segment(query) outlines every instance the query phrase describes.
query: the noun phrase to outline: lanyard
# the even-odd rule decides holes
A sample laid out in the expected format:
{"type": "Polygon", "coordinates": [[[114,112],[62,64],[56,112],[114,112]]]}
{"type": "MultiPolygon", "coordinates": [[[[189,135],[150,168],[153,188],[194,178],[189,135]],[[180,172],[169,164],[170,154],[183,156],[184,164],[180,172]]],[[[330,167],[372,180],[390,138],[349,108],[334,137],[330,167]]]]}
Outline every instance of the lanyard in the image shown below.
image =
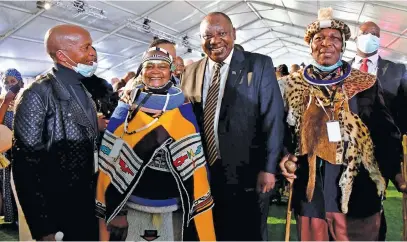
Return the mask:
{"type": "Polygon", "coordinates": [[[319,98],[315,96],[316,99],[327,116],[329,120],[330,121],[334,120],[334,109],[332,106],[331,111],[331,116],[329,115],[324,106],[322,102],[319,98]]]}
{"type": "MultiPolygon", "coordinates": [[[[338,90],[342,85],[342,83],[340,83],[333,91],[332,95],[330,95],[330,101],[329,106],[331,110],[331,116],[329,115],[324,106],[322,101],[315,95],[315,97],[318,102],[325,113],[330,121],[334,120],[334,110],[335,112],[334,102],[335,96],[338,90]]],[[[328,93],[329,95],[329,91],[327,89],[328,93]]],[[[322,93],[322,90],[321,91],[322,93]]]]}
{"type": "MultiPolygon", "coordinates": [[[[132,114],[132,112],[133,111],[129,110],[125,119],[124,130],[121,136],[122,138],[124,134],[125,133],[131,135],[149,128],[150,127],[155,123],[156,123],[161,115],[160,115],[153,120],[149,123],[142,127],[130,132],[128,130],[128,124],[129,118],[132,114]]],[[[146,96],[137,107],[135,110],[135,114],[137,114],[137,113],[142,106],[143,105],[144,105],[148,98],[151,97],[152,93],[148,93],[146,96]]],[[[170,96],[170,95],[168,92],[166,96],[166,101],[163,107],[161,114],[165,112],[169,102],[170,96]]],[[[137,91],[136,91],[133,96],[131,104],[132,103],[134,103],[134,101],[137,95],[137,91]]]]}

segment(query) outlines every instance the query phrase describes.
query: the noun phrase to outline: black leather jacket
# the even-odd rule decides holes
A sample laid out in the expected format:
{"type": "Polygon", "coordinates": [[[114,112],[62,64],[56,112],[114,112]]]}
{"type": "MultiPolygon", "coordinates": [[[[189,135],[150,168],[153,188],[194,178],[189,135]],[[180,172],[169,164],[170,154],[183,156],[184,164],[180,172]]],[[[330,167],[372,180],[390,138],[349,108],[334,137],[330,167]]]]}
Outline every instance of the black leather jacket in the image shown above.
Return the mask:
{"type": "Polygon", "coordinates": [[[38,239],[46,235],[62,231],[65,235],[63,240],[97,240],[97,234],[92,231],[95,227],[94,221],[94,203],[95,199],[94,188],[94,157],[95,141],[97,137],[97,132],[82,109],[81,104],[53,74],[49,74],[46,78],[32,84],[22,95],[17,102],[14,123],[14,133],[12,153],[12,166],[17,193],[23,210],[34,239],[38,239]],[[82,227],[88,227],[88,233],[81,235],[82,227]]]}

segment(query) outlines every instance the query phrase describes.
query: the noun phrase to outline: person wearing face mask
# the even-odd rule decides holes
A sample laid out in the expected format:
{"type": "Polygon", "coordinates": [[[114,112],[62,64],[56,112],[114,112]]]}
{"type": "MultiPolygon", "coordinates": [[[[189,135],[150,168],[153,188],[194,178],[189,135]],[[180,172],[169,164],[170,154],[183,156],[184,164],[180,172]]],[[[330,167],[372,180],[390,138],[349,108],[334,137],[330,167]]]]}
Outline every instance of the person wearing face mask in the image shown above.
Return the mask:
{"type": "MultiPolygon", "coordinates": [[[[14,115],[14,101],[21,88],[24,86],[23,80],[21,74],[18,70],[14,69],[9,69],[5,71],[2,81],[4,87],[6,92],[4,96],[0,97],[0,124],[7,126],[11,131],[14,115]]],[[[11,165],[5,168],[0,170],[0,180],[1,184],[0,199],[0,211],[2,211],[4,215],[4,221],[7,223],[12,223],[16,221],[16,207],[11,188],[11,165]]],[[[4,153],[6,159],[11,160],[11,151],[4,153]]]]}
{"type": "Polygon", "coordinates": [[[407,134],[407,112],[405,112],[405,108],[407,105],[407,77],[406,66],[400,63],[396,63],[383,59],[378,53],[380,45],[380,27],[373,22],[366,22],[359,27],[359,34],[356,39],[357,47],[357,53],[355,57],[351,62],[353,68],[375,75],[383,88],[384,93],[383,97],[385,102],[402,134],[407,134]]]}
{"type": "Polygon", "coordinates": [[[90,95],[80,81],[95,74],[97,64],[95,60],[95,51],[92,47],[92,40],[89,32],[81,27],[73,25],[58,25],[48,30],[45,36],[44,42],[47,52],[54,62],[54,68],[47,76],[35,82],[22,93],[21,97],[17,99],[14,123],[14,131],[12,152],[13,156],[12,167],[16,191],[33,239],[51,241],[58,239],[82,241],[98,241],[98,226],[95,214],[95,176],[98,167],[97,144],[99,130],[95,105],[90,95]]]}
{"type": "Polygon", "coordinates": [[[0,123],[3,124],[3,123],[11,129],[13,117],[14,101],[17,95],[24,86],[23,80],[21,75],[19,71],[15,69],[9,69],[5,71],[3,78],[3,84],[6,94],[0,99],[2,102],[0,108],[0,123]]]}
{"type": "MultiPolygon", "coordinates": [[[[405,65],[392,62],[381,58],[379,54],[380,40],[380,27],[373,22],[369,21],[361,25],[359,29],[359,34],[356,39],[357,49],[357,53],[355,57],[351,62],[353,68],[358,69],[364,72],[377,76],[377,79],[380,83],[383,90],[383,97],[385,103],[402,134],[407,134],[407,112],[404,110],[407,105],[407,74],[405,65]]],[[[382,220],[379,240],[385,240],[387,228],[383,210],[382,216],[382,220]]],[[[388,184],[388,180],[386,180],[386,184],[388,184]]]]}
{"type": "Polygon", "coordinates": [[[380,27],[373,22],[369,21],[361,25],[359,29],[359,34],[356,38],[357,53],[354,60],[352,60],[352,67],[361,71],[375,75],[377,74],[378,68],[379,55],[378,53],[380,45],[380,27]]]}
{"type": "Polygon", "coordinates": [[[97,215],[100,219],[100,241],[115,241],[119,240],[136,241],[142,238],[146,240],[177,241],[216,241],[212,216],[213,201],[209,186],[207,166],[198,125],[191,105],[185,97],[181,89],[175,86],[171,80],[172,57],[165,49],[154,47],[146,50],[136,75],[141,77],[141,84],[137,85],[128,95],[123,96],[111,118],[103,139],[99,154],[99,173],[96,198],[97,202],[97,215]]]}
{"type": "Polygon", "coordinates": [[[291,74],[283,97],[287,107],[287,124],[293,132],[286,144],[287,152],[280,162],[281,173],[293,184],[293,208],[297,223],[299,241],[326,241],[330,240],[343,241],[378,241],[381,221],[382,201],[385,190],[385,179],[391,179],[400,192],[407,193],[406,184],[400,173],[400,161],[401,153],[400,133],[384,104],[379,83],[374,76],[356,69],[352,69],[350,64],[342,61],[342,54],[345,50],[345,43],[351,36],[351,32],[346,23],[333,18],[333,8],[319,9],[318,20],[308,25],[304,38],[310,48],[313,61],[301,71],[291,74]],[[295,173],[289,173],[286,167],[288,161],[293,162],[297,168],[295,173]]]}

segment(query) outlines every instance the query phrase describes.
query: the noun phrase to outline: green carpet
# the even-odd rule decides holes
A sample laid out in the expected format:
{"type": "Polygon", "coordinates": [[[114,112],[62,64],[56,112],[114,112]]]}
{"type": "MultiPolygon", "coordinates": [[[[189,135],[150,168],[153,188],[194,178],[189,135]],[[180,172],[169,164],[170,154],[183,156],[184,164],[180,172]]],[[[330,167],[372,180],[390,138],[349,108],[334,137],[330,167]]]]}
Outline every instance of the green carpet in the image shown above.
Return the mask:
{"type": "Polygon", "coordinates": [[[18,233],[17,229],[10,228],[10,227],[6,225],[0,225],[0,241],[18,241],[18,233]]]}
{"type": "MultiPolygon", "coordinates": [[[[396,189],[393,184],[390,183],[387,192],[387,198],[384,203],[386,219],[387,223],[387,232],[386,241],[400,241],[402,237],[402,195],[396,189]]],[[[271,240],[284,241],[285,230],[286,206],[280,206],[272,205],[269,215],[268,221],[269,239],[271,240]]],[[[296,224],[295,220],[291,220],[290,240],[294,241],[298,240],[296,229],[296,224]]]]}
{"type": "Polygon", "coordinates": [[[387,198],[384,203],[386,220],[387,222],[387,236],[386,241],[400,241],[402,238],[402,231],[403,227],[402,218],[402,194],[397,191],[393,184],[390,184],[387,190],[387,198]]]}

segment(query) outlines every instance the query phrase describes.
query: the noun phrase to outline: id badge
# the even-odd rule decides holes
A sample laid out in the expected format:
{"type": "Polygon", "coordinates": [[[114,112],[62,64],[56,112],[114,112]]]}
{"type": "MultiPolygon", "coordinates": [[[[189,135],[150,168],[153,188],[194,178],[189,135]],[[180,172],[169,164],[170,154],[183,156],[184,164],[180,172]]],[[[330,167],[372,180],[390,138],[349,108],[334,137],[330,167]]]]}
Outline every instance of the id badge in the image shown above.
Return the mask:
{"type": "Polygon", "coordinates": [[[115,158],[119,156],[120,152],[124,142],[122,139],[116,139],[112,148],[109,154],[110,157],[115,158]]]}
{"type": "Polygon", "coordinates": [[[337,142],[341,141],[341,137],[340,126],[339,121],[329,121],[325,124],[327,124],[327,130],[329,142],[337,142]]]}

